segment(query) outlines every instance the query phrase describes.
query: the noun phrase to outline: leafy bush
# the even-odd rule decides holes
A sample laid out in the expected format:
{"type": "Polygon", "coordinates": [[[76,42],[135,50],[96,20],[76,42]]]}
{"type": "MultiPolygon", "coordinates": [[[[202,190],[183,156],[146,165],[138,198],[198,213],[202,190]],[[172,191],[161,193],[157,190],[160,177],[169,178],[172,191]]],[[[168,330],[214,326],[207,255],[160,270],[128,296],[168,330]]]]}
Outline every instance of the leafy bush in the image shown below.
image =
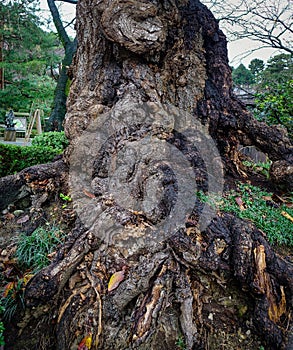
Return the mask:
{"type": "Polygon", "coordinates": [[[32,143],[32,145],[36,146],[45,147],[51,147],[54,149],[56,149],[61,151],[67,147],[69,142],[68,141],[66,137],[64,132],[58,132],[54,131],[56,132],[46,132],[33,138],[32,143]]]}
{"type": "Polygon", "coordinates": [[[17,240],[17,247],[16,254],[17,260],[19,265],[23,267],[32,269],[36,272],[49,264],[50,260],[47,256],[52,253],[58,244],[62,243],[62,239],[64,235],[63,231],[59,227],[55,226],[48,225],[46,226],[41,226],[34,230],[32,234],[28,236],[24,233],[19,236],[17,240]]]}
{"type": "Polygon", "coordinates": [[[280,205],[276,204],[272,199],[272,194],[262,190],[261,188],[246,184],[239,183],[236,191],[231,191],[226,193],[221,197],[210,194],[208,196],[200,192],[197,195],[200,200],[207,203],[212,206],[226,212],[232,212],[242,219],[247,219],[251,221],[266,234],[270,243],[275,244],[285,245],[293,247],[293,238],[292,234],[293,230],[293,224],[288,217],[293,217],[293,208],[288,207],[284,204],[280,205]],[[243,206],[238,202],[243,203],[243,206]]]}
{"type": "Polygon", "coordinates": [[[275,124],[280,124],[286,127],[292,138],[293,134],[293,123],[292,119],[293,113],[293,80],[290,80],[281,84],[277,85],[272,84],[269,88],[260,93],[256,95],[256,107],[254,113],[256,119],[263,121],[270,125],[275,124]]]}
{"type": "Polygon", "coordinates": [[[53,160],[56,155],[61,152],[50,147],[43,147],[29,146],[25,147],[13,145],[0,144],[0,177],[1,177],[18,172],[28,167],[33,165],[47,163],[53,160]]]}

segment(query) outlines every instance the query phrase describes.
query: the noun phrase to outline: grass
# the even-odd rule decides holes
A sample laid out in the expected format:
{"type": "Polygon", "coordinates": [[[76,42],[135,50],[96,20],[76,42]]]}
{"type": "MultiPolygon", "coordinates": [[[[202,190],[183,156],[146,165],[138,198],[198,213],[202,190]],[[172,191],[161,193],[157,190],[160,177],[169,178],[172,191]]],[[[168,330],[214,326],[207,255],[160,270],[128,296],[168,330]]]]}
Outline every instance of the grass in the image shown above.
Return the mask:
{"type": "Polygon", "coordinates": [[[185,342],[183,336],[179,336],[176,342],[176,344],[177,348],[181,350],[185,350],[186,348],[185,342]]]}
{"type": "Polygon", "coordinates": [[[46,226],[42,226],[38,228],[29,236],[24,233],[19,236],[17,240],[17,244],[16,257],[19,265],[25,268],[32,269],[35,273],[49,264],[50,262],[48,255],[52,253],[58,244],[62,243],[62,239],[64,235],[63,231],[59,227],[55,226],[48,225],[46,226]]]}
{"type": "MultiPolygon", "coordinates": [[[[65,235],[61,229],[57,226],[48,224],[47,225],[39,227],[33,231],[32,235],[27,235],[24,233],[20,234],[17,239],[17,247],[15,255],[16,259],[15,263],[12,264],[18,267],[16,267],[17,272],[13,281],[7,281],[3,280],[2,284],[6,283],[0,301],[0,311],[3,315],[3,319],[9,322],[13,317],[15,313],[24,308],[24,291],[27,283],[34,273],[47,266],[50,262],[49,256],[56,248],[56,246],[62,242],[65,235]]],[[[3,336],[3,323],[1,329],[1,321],[0,323],[0,346],[1,342],[1,330],[3,336]]]]}
{"type": "MultiPolygon", "coordinates": [[[[225,212],[232,212],[242,219],[246,219],[251,221],[266,234],[268,239],[271,244],[285,245],[289,247],[293,247],[293,222],[283,215],[286,213],[291,217],[293,217],[293,208],[288,207],[285,203],[281,204],[275,203],[272,199],[272,194],[265,191],[260,188],[248,184],[238,183],[237,190],[228,192],[221,197],[213,195],[206,195],[201,192],[198,193],[198,198],[202,201],[207,203],[213,207],[225,212]]],[[[292,201],[292,193],[291,195],[291,203],[292,201]]]]}

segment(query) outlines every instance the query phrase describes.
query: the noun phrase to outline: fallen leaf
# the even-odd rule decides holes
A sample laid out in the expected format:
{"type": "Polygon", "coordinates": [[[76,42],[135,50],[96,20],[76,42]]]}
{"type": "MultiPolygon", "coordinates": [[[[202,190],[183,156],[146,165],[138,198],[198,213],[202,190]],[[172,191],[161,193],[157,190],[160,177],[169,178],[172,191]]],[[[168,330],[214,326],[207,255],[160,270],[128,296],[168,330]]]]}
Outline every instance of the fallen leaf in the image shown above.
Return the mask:
{"type": "Polygon", "coordinates": [[[56,256],[57,252],[55,251],[52,252],[48,254],[47,255],[48,258],[51,259],[55,256],[56,256]]]}
{"type": "Polygon", "coordinates": [[[7,256],[8,255],[8,251],[5,249],[3,249],[0,254],[2,256],[7,256]]]}
{"type": "Polygon", "coordinates": [[[82,340],[78,346],[78,350],[87,350],[91,349],[92,341],[92,334],[90,334],[88,335],[82,339],[82,340]]]}
{"type": "Polygon", "coordinates": [[[87,298],[86,297],[83,293],[80,293],[80,296],[83,301],[87,298]]]}
{"type": "Polygon", "coordinates": [[[69,283],[69,288],[72,290],[76,284],[82,280],[80,275],[78,271],[77,273],[76,273],[70,278],[69,283]]]}
{"type": "Polygon", "coordinates": [[[35,274],[32,274],[28,273],[24,275],[23,280],[24,285],[26,286],[29,281],[34,275],[35,274]]]}
{"type": "Polygon", "coordinates": [[[116,272],[111,276],[108,285],[108,290],[109,292],[115,289],[119,286],[120,282],[123,281],[125,275],[125,271],[123,268],[123,270],[116,272]]]}
{"type": "Polygon", "coordinates": [[[274,202],[285,203],[286,202],[283,198],[274,193],[272,197],[272,200],[276,201],[274,202]]]}
{"type": "Polygon", "coordinates": [[[238,205],[240,209],[241,210],[245,210],[244,204],[241,198],[240,197],[236,197],[235,200],[238,205]]]}
{"type": "Polygon", "coordinates": [[[5,219],[8,220],[13,220],[15,216],[11,213],[7,213],[5,216],[5,219]]]}
{"type": "Polygon", "coordinates": [[[16,284],[16,282],[9,282],[5,287],[2,295],[5,299],[8,296],[9,292],[13,290],[16,284]]]}
{"type": "Polygon", "coordinates": [[[88,197],[94,199],[97,197],[92,193],[88,191],[85,189],[83,189],[83,193],[88,197]]]}
{"type": "Polygon", "coordinates": [[[282,211],[281,214],[286,218],[292,222],[293,222],[293,217],[286,212],[284,211],[282,211]]]}
{"type": "Polygon", "coordinates": [[[26,215],[22,217],[17,220],[17,224],[21,224],[27,222],[29,219],[29,215],[26,215]]]}

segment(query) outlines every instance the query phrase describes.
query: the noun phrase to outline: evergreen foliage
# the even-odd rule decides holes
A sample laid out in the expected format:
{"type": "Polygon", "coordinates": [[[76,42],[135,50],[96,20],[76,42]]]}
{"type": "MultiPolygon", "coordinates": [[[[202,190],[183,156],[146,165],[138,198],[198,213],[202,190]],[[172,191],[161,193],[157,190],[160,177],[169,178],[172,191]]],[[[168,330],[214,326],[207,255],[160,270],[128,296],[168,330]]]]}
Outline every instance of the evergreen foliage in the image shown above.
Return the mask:
{"type": "Polygon", "coordinates": [[[258,84],[261,74],[263,71],[265,67],[264,61],[257,58],[255,58],[250,62],[249,67],[248,67],[254,78],[254,82],[258,84]]]}
{"type": "Polygon", "coordinates": [[[290,137],[293,137],[293,60],[293,56],[289,54],[280,54],[268,59],[266,66],[263,61],[259,59],[253,59],[250,63],[248,69],[242,64],[232,71],[233,82],[237,85],[251,85],[255,91],[255,101],[256,105],[253,111],[254,115],[258,120],[263,121],[270,125],[274,125],[278,124],[287,128],[290,137]]]}
{"type": "Polygon", "coordinates": [[[285,83],[293,77],[293,56],[288,54],[281,54],[271,57],[267,62],[266,68],[263,71],[261,77],[261,87],[267,87],[271,86],[271,87],[275,86],[279,84],[285,83]]]}
{"type": "Polygon", "coordinates": [[[0,4],[0,43],[2,50],[2,61],[0,58],[0,68],[4,72],[5,88],[0,91],[0,113],[2,120],[7,110],[11,108],[16,111],[22,111],[29,112],[33,102],[35,103],[36,107],[44,109],[45,113],[49,114],[53,98],[53,94],[56,83],[46,75],[46,71],[49,66],[54,65],[61,60],[60,55],[60,43],[58,38],[55,34],[46,32],[41,29],[41,22],[38,13],[39,10],[36,1],[24,0],[12,1],[5,1],[0,4]]]}
{"type": "Polygon", "coordinates": [[[236,85],[250,85],[254,82],[254,78],[253,75],[250,70],[249,70],[242,64],[240,64],[237,68],[233,70],[232,75],[233,80],[236,85]]]}

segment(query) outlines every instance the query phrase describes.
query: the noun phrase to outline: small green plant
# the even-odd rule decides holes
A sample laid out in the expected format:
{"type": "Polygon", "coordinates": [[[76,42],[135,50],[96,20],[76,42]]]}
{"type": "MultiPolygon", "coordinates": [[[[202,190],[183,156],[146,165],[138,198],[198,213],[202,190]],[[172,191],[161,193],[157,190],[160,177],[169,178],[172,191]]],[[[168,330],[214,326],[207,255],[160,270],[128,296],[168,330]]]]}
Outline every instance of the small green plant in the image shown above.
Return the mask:
{"type": "Polygon", "coordinates": [[[46,132],[41,134],[34,137],[32,141],[32,145],[42,147],[50,147],[61,152],[67,147],[69,143],[66,137],[64,132],[59,132],[53,131],[55,132],[46,132]]]}
{"type": "Polygon", "coordinates": [[[206,195],[200,191],[197,195],[200,201],[207,203],[214,208],[227,212],[234,212],[239,218],[251,220],[254,224],[266,234],[270,243],[290,246],[293,247],[293,223],[285,216],[293,217],[293,209],[283,204],[279,205],[272,201],[272,194],[265,191],[258,187],[247,184],[239,183],[237,186],[237,190],[228,192],[221,196],[213,194],[206,195]]]}
{"type": "Polygon", "coordinates": [[[61,199],[66,203],[62,205],[62,207],[63,209],[67,207],[67,204],[65,204],[72,201],[72,198],[68,195],[64,195],[63,193],[59,193],[61,194],[59,195],[61,199]]]}
{"type": "Polygon", "coordinates": [[[9,322],[10,322],[18,307],[19,307],[24,310],[24,281],[22,278],[18,278],[16,281],[10,282],[6,285],[4,291],[2,295],[1,302],[3,309],[3,319],[8,321],[9,322]]]}
{"type": "Polygon", "coordinates": [[[263,175],[268,179],[269,177],[269,170],[272,162],[271,161],[265,162],[258,162],[254,163],[253,161],[243,161],[243,165],[244,165],[249,168],[250,168],[254,171],[263,175]]]}
{"type": "Polygon", "coordinates": [[[177,349],[184,350],[186,349],[186,347],[185,343],[184,338],[183,336],[179,336],[176,342],[176,346],[179,348],[177,349]]]}
{"type": "Polygon", "coordinates": [[[55,226],[48,225],[46,226],[38,227],[32,234],[28,236],[24,233],[23,233],[18,237],[16,255],[18,264],[24,268],[31,269],[36,272],[49,264],[50,262],[48,255],[53,252],[57,245],[61,243],[64,237],[64,233],[59,227],[55,226]]]}
{"type": "Polygon", "coordinates": [[[264,350],[266,349],[262,346],[260,346],[259,350],[264,350]]]}
{"type": "MultiPolygon", "coordinates": [[[[4,346],[5,345],[4,334],[5,329],[4,325],[2,321],[0,321],[0,346],[4,346]]],[[[5,309],[2,303],[2,300],[0,300],[0,316],[4,314],[5,309]]]]}

